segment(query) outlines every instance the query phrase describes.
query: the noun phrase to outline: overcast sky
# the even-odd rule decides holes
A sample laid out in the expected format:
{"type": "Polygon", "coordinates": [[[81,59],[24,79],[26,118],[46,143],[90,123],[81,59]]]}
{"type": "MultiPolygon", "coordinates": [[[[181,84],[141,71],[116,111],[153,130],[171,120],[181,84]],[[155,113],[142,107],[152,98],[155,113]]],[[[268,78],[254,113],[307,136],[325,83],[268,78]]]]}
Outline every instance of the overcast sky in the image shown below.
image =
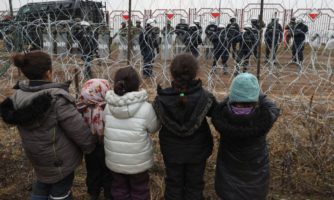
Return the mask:
{"type": "MultiPolygon", "coordinates": [[[[166,9],[174,8],[178,9],[199,8],[210,8],[219,7],[219,0],[132,0],[132,8],[135,10],[154,9],[161,8],[166,9]]],[[[301,8],[330,8],[334,9],[334,0],[263,0],[267,3],[280,3],[286,8],[294,8],[292,9],[301,8]]],[[[245,7],[249,3],[259,3],[261,0],[221,0],[221,8],[241,8],[245,7]]],[[[108,9],[117,10],[124,10],[128,8],[127,4],[128,0],[101,0],[106,3],[107,1],[108,9]]],[[[13,0],[13,8],[18,8],[28,2],[39,2],[44,0],[13,0]]],[[[8,0],[0,0],[0,10],[8,10],[9,8],[8,0]]]]}

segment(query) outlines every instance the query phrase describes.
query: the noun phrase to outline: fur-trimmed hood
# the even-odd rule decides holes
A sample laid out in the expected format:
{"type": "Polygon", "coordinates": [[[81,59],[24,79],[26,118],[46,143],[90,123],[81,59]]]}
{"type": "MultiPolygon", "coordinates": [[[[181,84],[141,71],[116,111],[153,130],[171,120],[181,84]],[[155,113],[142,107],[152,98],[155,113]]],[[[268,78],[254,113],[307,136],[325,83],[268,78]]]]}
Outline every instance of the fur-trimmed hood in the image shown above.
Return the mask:
{"type": "Polygon", "coordinates": [[[253,112],[249,115],[244,116],[236,115],[232,113],[229,102],[228,97],[221,103],[217,107],[214,111],[212,117],[212,122],[216,129],[222,134],[222,138],[248,139],[250,137],[258,137],[267,134],[277,119],[280,113],[280,109],[276,107],[276,105],[268,99],[267,100],[266,96],[261,94],[259,98],[258,104],[253,112]]]}
{"type": "Polygon", "coordinates": [[[10,97],[5,99],[0,105],[1,116],[6,123],[10,124],[23,126],[27,128],[33,128],[42,124],[53,103],[54,103],[53,98],[54,92],[50,91],[58,90],[65,96],[69,99],[71,98],[66,91],[68,91],[69,83],[53,83],[41,81],[19,81],[13,88],[17,90],[15,94],[10,97]]]}
{"type": "Polygon", "coordinates": [[[187,101],[186,105],[182,106],[179,105],[179,99],[180,93],[173,88],[169,88],[163,89],[159,87],[157,91],[158,94],[153,105],[158,117],[163,125],[170,131],[174,134],[179,136],[184,137],[191,135],[201,126],[202,122],[205,118],[215,102],[215,99],[213,95],[202,88],[202,83],[199,79],[191,83],[187,92],[183,94],[187,96],[187,101]]]}

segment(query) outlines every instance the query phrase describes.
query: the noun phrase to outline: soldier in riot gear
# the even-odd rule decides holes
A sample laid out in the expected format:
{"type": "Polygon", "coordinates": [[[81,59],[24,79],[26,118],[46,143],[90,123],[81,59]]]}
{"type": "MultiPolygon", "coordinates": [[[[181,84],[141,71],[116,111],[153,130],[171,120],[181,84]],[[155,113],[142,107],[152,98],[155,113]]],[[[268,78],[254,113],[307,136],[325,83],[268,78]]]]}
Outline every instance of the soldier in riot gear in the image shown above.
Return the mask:
{"type": "MultiPolygon", "coordinates": [[[[175,42],[178,46],[182,45],[186,45],[185,44],[187,37],[189,29],[189,25],[186,23],[186,19],[185,18],[181,18],[180,21],[180,23],[176,25],[175,29],[176,37],[175,42]]],[[[180,48],[176,50],[178,53],[182,51],[180,48]]]]}
{"type": "MultiPolygon", "coordinates": [[[[251,18],[251,24],[253,33],[258,35],[258,39],[259,38],[260,30],[265,27],[265,24],[262,20],[262,24],[257,18],[253,18],[252,20],[251,18]]],[[[256,44],[254,48],[253,53],[256,58],[258,58],[258,50],[259,42],[261,41],[257,40],[256,43],[256,44]]]]}
{"type": "Polygon", "coordinates": [[[265,33],[266,51],[266,62],[268,62],[272,59],[274,62],[276,59],[276,54],[278,47],[278,45],[281,41],[282,43],[283,35],[283,31],[282,27],[279,23],[279,20],[276,18],[272,18],[271,22],[268,25],[265,33]]]}
{"type": "Polygon", "coordinates": [[[200,21],[196,19],[192,22],[197,26],[197,30],[199,31],[199,36],[202,37],[203,29],[201,25],[200,26],[200,21]]]}
{"type": "Polygon", "coordinates": [[[257,42],[259,39],[258,31],[252,28],[253,27],[249,24],[248,24],[244,26],[244,30],[239,37],[240,47],[240,49],[238,53],[237,62],[237,71],[239,71],[239,67],[243,67],[243,71],[245,72],[249,63],[249,58],[253,52],[253,51],[257,44],[257,42]]]}
{"type": "Polygon", "coordinates": [[[81,52],[81,58],[84,62],[84,74],[85,78],[89,79],[92,78],[92,73],[91,69],[92,63],[91,63],[94,57],[94,55],[97,55],[97,51],[98,47],[97,39],[94,34],[90,24],[86,21],[82,21],[80,24],[81,26],[81,30],[75,33],[75,36],[79,42],[79,48],[81,52]]]}
{"type": "Polygon", "coordinates": [[[240,28],[236,21],[236,19],[237,18],[233,17],[230,19],[230,23],[229,23],[226,28],[228,36],[229,39],[232,47],[232,57],[235,59],[237,55],[237,50],[238,38],[240,35],[240,28]]]}
{"type": "Polygon", "coordinates": [[[144,66],[143,67],[143,74],[144,78],[151,77],[153,76],[153,65],[155,54],[155,49],[158,48],[158,40],[157,40],[159,32],[156,32],[155,21],[154,19],[148,19],[146,23],[145,30],[140,34],[139,38],[139,42],[141,53],[143,57],[144,66]]]}
{"type": "Polygon", "coordinates": [[[193,56],[198,57],[199,55],[198,45],[202,44],[202,40],[197,27],[195,24],[191,24],[189,27],[189,33],[185,43],[187,48],[191,53],[193,56]]]}
{"type": "Polygon", "coordinates": [[[227,67],[228,69],[227,62],[229,57],[229,53],[230,43],[227,36],[227,32],[225,27],[223,24],[219,24],[216,33],[214,33],[212,37],[213,49],[214,60],[212,65],[212,69],[215,70],[216,68],[217,63],[221,57],[223,68],[223,70],[224,74],[228,74],[227,67]]]}
{"type": "Polygon", "coordinates": [[[295,27],[293,30],[293,39],[294,39],[292,48],[292,52],[293,62],[295,62],[301,65],[303,65],[302,64],[304,57],[303,53],[306,35],[308,31],[308,26],[303,23],[305,22],[301,19],[297,19],[295,27]]]}
{"type": "Polygon", "coordinates": [[[218,28],[218,27],[215,23],[215,21],[210,21],[208,26],[206,27],[205,32],[206,36],[204,40],[205,50],[205,58],[207,59],[209,58],[209,54],[211,54],[212,48],[213,47],[209,47],[212,45],[212,36],[217,32],[218,28]]]}

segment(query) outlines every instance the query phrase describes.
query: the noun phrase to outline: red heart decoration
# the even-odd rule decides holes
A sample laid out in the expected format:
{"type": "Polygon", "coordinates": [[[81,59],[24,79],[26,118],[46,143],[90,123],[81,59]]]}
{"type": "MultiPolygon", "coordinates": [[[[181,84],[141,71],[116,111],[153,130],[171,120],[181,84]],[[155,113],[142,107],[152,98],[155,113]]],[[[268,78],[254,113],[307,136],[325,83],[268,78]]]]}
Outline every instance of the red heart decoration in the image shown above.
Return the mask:
{"type": "Polygon", "coordinates": [[[220,13],[216,11],[217,12],[212,12],[211,15],[213,18],[216,18],[220,16],[220,13]]]}
{"type": "Polygon", "coordinates": [[[319,13],[309,13],[308,15],[310,19],[311,17],[311,20],[316,21],[314,20],[318,17],[319,13]]]}
{"type": "Polygon", "coordinates": [[[174,16],[174,14],[172,13],[167,13],[167,17],[170,21],[174,16]]]}

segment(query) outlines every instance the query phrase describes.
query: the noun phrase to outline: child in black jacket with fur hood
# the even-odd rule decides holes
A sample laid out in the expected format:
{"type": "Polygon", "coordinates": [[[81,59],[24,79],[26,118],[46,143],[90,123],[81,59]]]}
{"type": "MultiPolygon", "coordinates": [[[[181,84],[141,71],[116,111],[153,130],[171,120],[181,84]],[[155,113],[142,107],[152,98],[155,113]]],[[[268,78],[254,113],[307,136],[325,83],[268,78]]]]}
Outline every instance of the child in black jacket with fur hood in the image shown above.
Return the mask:
{"type": "Polygon", "coordinates": [[[221,135],[216,168],[215,186],[217,195],[224,200],[249,200],[247,199],[265,200],[268,192],[269,184],[269,158],[266,140],[266,136],[279,116],[280,111],[273,102],[272,102],[264,95],[260,93],[260,89],[257,78],[253,75],[248,73],[243,73],[234,78],[231,85],[228,97],[214,109],[212,116],[212,123],[221,135]]]}
{"type": "Polygon", "coordinates": [[[165,200],[203,200],[203,194],[204,184],[203,177],[207,158],[211,155],[213,144],[213,140],[206,116],[210,116],[211,111],[216,102],[214,96],[203,88],[201,80],[195,80],[198,69],[198,63],[195,57],[189,54],[180,54],[173,59],[170,69],[173,79],[172,86],[164,89],[158,88],[158,94],[153,105],[158,117],[162,123],[162,127],[159,133],[160,144],[161,150],[166,168],[166,177],[165,200]]]}

